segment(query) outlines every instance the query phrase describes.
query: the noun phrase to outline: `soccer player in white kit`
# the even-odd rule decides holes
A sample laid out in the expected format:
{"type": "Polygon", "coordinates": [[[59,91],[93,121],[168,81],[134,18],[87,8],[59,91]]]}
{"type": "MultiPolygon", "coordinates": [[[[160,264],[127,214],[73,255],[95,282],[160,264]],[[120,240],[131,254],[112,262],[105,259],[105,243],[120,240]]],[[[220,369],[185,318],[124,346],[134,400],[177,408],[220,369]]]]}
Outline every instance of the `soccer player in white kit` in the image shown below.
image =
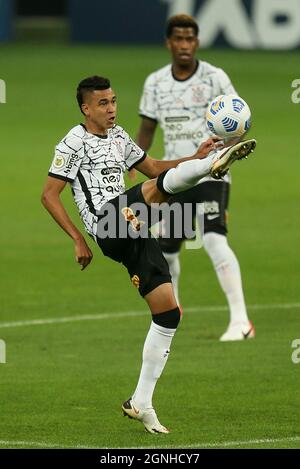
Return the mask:
{"type": "Polygon", "coordinates": [[[57,145],[42,196],[42,202],[53,218],[73,241],[76,260],[84,270],[92,259],[92,253],[83,236],[70,218],[59,196],[68,182],[71,186],[73,196],[86,230],[101,249],[104,255],[121,264],[127,269],[133,284],[148,304],[153,318],[144,344],[141,371],[135,391],[130,398],[123,403],[122,408],[125,415],[143,423],[146,430],[151,433],[169,433],[168,429],[160,423],[152,404],[152,398],[157,381],[163,371],[169,355],[171,343],[180,319],[180,312],[173,291],[168,265],[155,238],[153,238],[147,225],[152,205],[165,202],[174,194],[194,186],[200,179],[208,174],[219,177],[226,173],[233,162],[246,156],[254,150],[256,141],[249,140],[215,152],[218,138],[208,138],[193,155],[180,160],[160,161],[153,159],[134,143],[126,131],[115,123],[117,110],[116,97],[108,79],[96,75],[80,81],[77,90],[77,100],[85,122],[74,126],[57,145]],[[124,181],[125,169],[136,168],[150,179],[127,190],[124,181]]]}
{"type": "MultiPolygon", "coordinates": [[[[237,94],[227,74],[221,69],[201,60],[197,60],[195,55],[199,45],[198,34],[198,26],[194,19],[188,15],[182,14],[170,18],[167,23],[166,32],[166,44],[171,53],[172,63],[167,65],[151,74],[146,79],[140,105],[141,124],[136,137],[137,144],[147,152],[151,146],[158,123],[163,131],[165,152],[163,160],[173,160],[194,152],[201,140],[207,138],[211,135],[206,126],[206,112],[209,102],[220,94],[237,94]]],[[[209,175],[201,180],[201,184],[172,198],[168,203],[177,202],[182,203],[193,202],[204,203],[204,226],[203,245],[212,262],[220,284],[226,296],[230,311],[230,320],[228,328],[220,338],[221,342],[255,337],[255,331],[252,323],[248,318],[244,297],[239,263],[227,240],[227,212],[230,188],[230,175],[226,174],[223,180],[215,180],[209,175]]],[[[180,274],[180,263],[179,259],[180,249],[183,239],[171,238],[160,238],[159,242],[170,269],[175,295],[179,305],[178,282],[180,274]]]]}

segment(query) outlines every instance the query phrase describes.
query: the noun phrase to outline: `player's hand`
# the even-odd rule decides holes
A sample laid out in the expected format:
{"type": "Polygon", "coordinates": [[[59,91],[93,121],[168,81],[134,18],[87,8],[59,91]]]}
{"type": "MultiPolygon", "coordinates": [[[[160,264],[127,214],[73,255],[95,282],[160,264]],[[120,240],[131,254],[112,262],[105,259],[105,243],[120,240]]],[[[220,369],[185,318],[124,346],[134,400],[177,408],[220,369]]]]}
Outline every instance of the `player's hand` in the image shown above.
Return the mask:
{"type": "Polygon", "coordinates": [[[224,146],[223,142],[221,138],[216,136],[211,137],[201,144],[197,151],[195,156],[200,159],[206,158],[210,152],[216,150],[220,149],[224,146]]]}
{"type": "Polygon", "coordinates": [[[135,181],[137,176],[137,172],[134,168],[128,171],[128,176],[131,181],[135,181]]]}
{"type": "Polygon", "coordinates": [[[93,257],[93,255],[86,242],[84,238],[83,237],[75,241],[75,254],[76,262],[78,262],[81,266],[81,270],[83,270],[88,266],[91,261],[93,257]]]}

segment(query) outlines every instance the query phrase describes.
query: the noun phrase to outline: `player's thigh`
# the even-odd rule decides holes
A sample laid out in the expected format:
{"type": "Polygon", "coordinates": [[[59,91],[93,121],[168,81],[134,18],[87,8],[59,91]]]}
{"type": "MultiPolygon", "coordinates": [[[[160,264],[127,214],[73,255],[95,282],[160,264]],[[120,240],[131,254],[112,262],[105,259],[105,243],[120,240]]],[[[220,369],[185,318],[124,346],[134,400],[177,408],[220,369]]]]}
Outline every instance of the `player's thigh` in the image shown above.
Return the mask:
{"type": "MultiPolygon", "coordinates": [[[[110,203],[116,214],[115,221],[117,225],[113,233],[107,236],[100,236],[100,230],[97,231],[97,242],[101,249],[104,255],[118,262],[122,263],[128,272],[133,286],[137,288],[141,296],[144,297],[153,290],[165,283],[171,283],[171,278],[168,265],[162,253],[158,243],[152,236],[148,228],[148,223],[147,219],[149,215],[148,208],[142,217],[144,200],[141,194],[141,186],[135,186],[127,191],[121,196],[111,200],[110,203]],[[138,207],[136,211],[136,203],[141,203],[138,207]],[[121,229],[125,221],[125,230],[121,229]]],[[[107,202],[103,209],[104,215],[109,207],[107,202]]]]}
{"type": "Polygon", "coordinates": [[[132,234],[141,228],[147,232],[148,228],[149,209],[143,198],[141,190],[141,184],[138,184],[125,192],[109,201],[102,206],[98,214],[97,237],[97,243],[101,249],[104,255],[118,262],[122,262],[124,255],[132,244],[132,234]]]}
{"type": "MultiPolygon", "coordinates": [[[[122,262],[125,267],[126,267],[132,281],[133,285],[137,287],[140,294],[144,298],[159,286],[167,283],[171,283],[171,278],[168,264],[164,257],[156,239],[151,237],[147,238],[139,238],[133,241],[130,247],[124,255],[122,262]]],[[[160,297],[160,301],[163,301],[163,297],[160,297]]]]}

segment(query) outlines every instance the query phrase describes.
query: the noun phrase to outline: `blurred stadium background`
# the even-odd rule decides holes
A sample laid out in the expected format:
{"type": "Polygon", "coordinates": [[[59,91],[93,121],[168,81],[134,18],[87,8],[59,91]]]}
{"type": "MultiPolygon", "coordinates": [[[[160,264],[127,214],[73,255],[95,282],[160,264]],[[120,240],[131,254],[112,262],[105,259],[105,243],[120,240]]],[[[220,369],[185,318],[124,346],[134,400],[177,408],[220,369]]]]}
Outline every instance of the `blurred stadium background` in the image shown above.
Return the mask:
{"type": "MultiPolygon", "coordinates": [[[[0,0],[0,121],[2,174],[1,181],[1,285],[0,338],[6,342],[7,364],[0,363],[0,447],[191,447],[300,448],[299,418],[300,414],[299,380],[300,364],[292,362],[293,340],[300,338],[299,255],[299,126],[300,104],[292,101],[293,81],[299,79],[300,5],[299,0],[175,0],[55,1],[49,2],[0,0]],[[245,343],[219,344],[218,338],[227,325],[228,311],[208,258],[202,251],[182,251],[181,294],[185,315],[174,342],[169,363],[158,385],[154,403],[161,419],[173,432],[169,435],[155,438],[144,433],[140,425],[121,418],[120,405],[132,392],[138,376],[143,341],[150,319],[143,302],[129,283],[126,272],[104,258],[94,245],[94,261],[86,271],[80,272],[73,259],[73,244],[53,223],[40,205],[40,195],[55,145],[71,126],[81,120],[75,100],[75,88],[82,78],[95,73],[110,77],[119,101],[119,122],[134,137],[139,121],[138,104],[145,76],[170,61],[163,44],[163,26],[168,15],[183,11],[195,15],[199,21],[202,46],[197,56],[225,69],[241,95],[249,102],[253,112],[253,127],[250,134],[258,139],[257,151],[253,159],[234,167],[229,220],[229,238],[241,262],[245,292],[250,314],[257,328],[257,339],[245,343]]],[[[160,157],[164,154],[160,133],[150,154],[160,157]]],[[[80,223],[69,192],[63,197],[75,220],[80,223]]]]}

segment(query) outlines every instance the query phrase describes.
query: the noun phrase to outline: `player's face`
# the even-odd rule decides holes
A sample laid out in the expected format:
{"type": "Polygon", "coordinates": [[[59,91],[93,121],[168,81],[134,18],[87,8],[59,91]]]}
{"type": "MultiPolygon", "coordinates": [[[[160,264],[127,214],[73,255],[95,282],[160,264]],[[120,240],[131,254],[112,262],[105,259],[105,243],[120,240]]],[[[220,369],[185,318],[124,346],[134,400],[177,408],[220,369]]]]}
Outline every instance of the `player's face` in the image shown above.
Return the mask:
{"type": "Polygon", "coordinates": [[[110,128],[112,128],[115,122],[117,109],[116,96],[113,90],[110,88],[106,90],[95,90],[91,93],[87,93],[84,100],[85,101],[82,105],[82,109],[84,112],[87,119],[92,123],[101,131],[105,131],[110,128]]]}
{"type": "Polygon", "coordinates": [[[194,62],[195,54],[199,46],[199,42],[198,38],[195,34],[194,28],[189,27],[174,27],[171,36],[167,39],[166,44],[171,52],[173,58],[173,62],[180,66],[189,65],[194,62]]]}

